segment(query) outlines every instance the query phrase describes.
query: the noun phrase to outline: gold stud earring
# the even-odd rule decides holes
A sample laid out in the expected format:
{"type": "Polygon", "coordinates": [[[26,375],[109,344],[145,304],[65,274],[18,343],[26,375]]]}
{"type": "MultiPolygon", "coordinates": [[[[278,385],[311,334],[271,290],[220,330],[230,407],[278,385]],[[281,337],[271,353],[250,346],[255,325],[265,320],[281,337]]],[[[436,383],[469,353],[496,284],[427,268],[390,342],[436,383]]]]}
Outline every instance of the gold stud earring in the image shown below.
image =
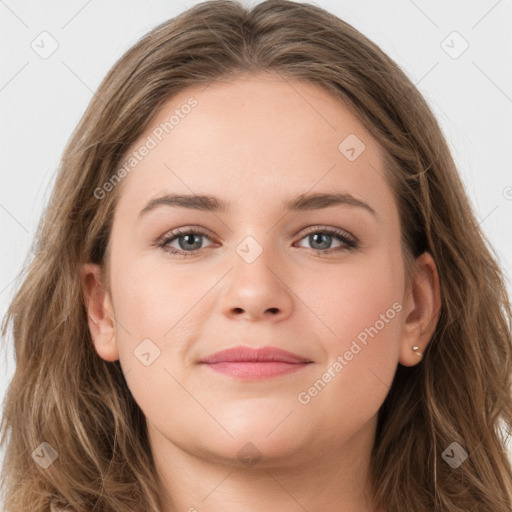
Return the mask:
{"type": "Polygon", "coordinates": [[[418,346],[413,346],[412,349],[420,358],[421,360],[422,356],[422,353],[418,352],[419,348],[418,346]]]}

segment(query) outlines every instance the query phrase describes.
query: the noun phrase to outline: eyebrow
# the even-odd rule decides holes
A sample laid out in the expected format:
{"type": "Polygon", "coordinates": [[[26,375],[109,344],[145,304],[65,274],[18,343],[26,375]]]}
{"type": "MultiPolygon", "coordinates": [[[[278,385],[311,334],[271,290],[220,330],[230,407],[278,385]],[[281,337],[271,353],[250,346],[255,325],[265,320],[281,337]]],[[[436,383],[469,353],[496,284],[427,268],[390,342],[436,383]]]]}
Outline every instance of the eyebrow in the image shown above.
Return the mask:
{"type": "MultiPolygon", "coordinates": [[[[307,211],[321,209],[339,205],[345,205],[362,208],[371,213],[374,217],[378,218],[378,214],[370,205],[348,193],[341,192],[337,193],[320,193],[302,194],[294,198],[283,201],[282,207],[286,211],[307,211]]],[[[163,206],[184,208],[210,212],[225,212],[229,210],[229,204],[223,200],[212,195],[182,194],[167,193],[150,200],[139,213],[139,218],[144,216],[149,212],[163,206]]]]}

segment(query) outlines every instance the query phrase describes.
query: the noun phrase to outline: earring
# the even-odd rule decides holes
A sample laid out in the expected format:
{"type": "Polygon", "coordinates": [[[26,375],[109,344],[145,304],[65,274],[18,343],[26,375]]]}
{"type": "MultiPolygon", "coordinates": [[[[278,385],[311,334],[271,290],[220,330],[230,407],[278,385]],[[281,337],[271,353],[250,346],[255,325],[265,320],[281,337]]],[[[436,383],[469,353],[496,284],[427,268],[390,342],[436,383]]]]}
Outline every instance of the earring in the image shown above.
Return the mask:
{"type": "Polygon", "coordinates": [[[413,346],[412,349],[420,358],[421,360],[422,356],[422,353],[418,352],[419,348],[418,346],[413,346]]]}

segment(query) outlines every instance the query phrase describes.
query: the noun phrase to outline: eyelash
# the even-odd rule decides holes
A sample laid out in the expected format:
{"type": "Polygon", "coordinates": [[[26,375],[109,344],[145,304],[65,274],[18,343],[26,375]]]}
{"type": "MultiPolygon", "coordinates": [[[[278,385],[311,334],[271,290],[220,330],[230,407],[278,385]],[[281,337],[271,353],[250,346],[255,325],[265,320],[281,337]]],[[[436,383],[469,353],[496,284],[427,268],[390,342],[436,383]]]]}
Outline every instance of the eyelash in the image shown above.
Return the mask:
{"type": "MultiPolygon", "coordinates": [[[[353,237],[341,230],[336,228],[319,226],[319,227],[312,228],[305,233],[300,240],[309,235],[319,233],[333,236],[346,245],[342,246],[323,250],[320,249],[304,248],[320,254],[329,254],[336,252],[352,251],[359,247],[358,241],[353,237]]],[[[168,244],[183,235],[189,234],[200,235],[210,238],[206,232],[199,228],[178,228],[165,235],[161,239],[156,242],[157,246],[166,252],[172,255],[184,258],[196,256],[197,253],[205,248],[188,251],[182,251],[174,248],[170,249],[168,244]]]]}

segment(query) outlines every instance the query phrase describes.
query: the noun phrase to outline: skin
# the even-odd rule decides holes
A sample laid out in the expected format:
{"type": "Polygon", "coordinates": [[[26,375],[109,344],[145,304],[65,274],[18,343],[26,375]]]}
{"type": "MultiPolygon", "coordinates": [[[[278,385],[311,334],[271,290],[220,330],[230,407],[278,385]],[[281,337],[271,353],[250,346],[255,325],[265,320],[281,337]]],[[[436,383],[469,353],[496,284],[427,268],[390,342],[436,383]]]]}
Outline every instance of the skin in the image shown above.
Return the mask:
{"type": "MultiPolygon", "coordinates": [[[[130,391],[147,418],[148,432],[162,493],[162,511],[259,511],[271,508],[289,512],[331,510],[350,512],[376,512],[370,505],[371,490],[365,480],[380,407],[389,391],[398,363],[410,367],[421,360],[410,347],[418,345],[423,353],[434,331],[440,305],[438,277],[433,259],[426,253],[417,259],[410,287],[406,286],[397,206],[385,176],[379,147],[358,119],[341,103],[316,85],[262,74],[188,89],[169,100],[133,147],[138,149],[155,128],[193,95],[199,104],[123,179],[109,243],[111,252],[110,283],[102,283],[99,266],[86,264],[81,273],[92,338],[98,355],[108,361],[120,360],[130,391]],[[253,347],[275,346],[309,358],[313,363],[294,373],[264,380],[245,382],[212,371],[197,363],[201,357],[241,344],[253,347]],[[307,391],[366,328],[374,325],[396,303],[402,307],[362,348],[307,404],[299,403],[298,394],[307,391]],[[137,218],[145,203],[164,192],[211,194],[232,204],[227,212],[210,212],[164,205],[137,218]],[[303,193],[345,191],[372,206],[378,217],[359,207],[344,204],[308,211],[284,212],[281,202],[303,193]],[[210,234],[200,237],[194,257],[180,258],[154,245],[156,239],[183,225],[203,227],[210,234]],[[336,238],[312,240],[304,229],[315,226],[340,228],[360,241],[358,249],[331,252],[345,243],[336,238]],[[356,134],[367,148],[352,162],[337,147],[349,134],[356,134]],[[148,337],[161,353],[148,367],[135,357],[134,350],[148,337]],[[250,264],[237,253],[237,247],[249,235],[263,248],[260,256],[250,264]],[[262,458],[243,463],[237,453],[249,442],[249,453],[262,458]]],[[[187,251],[184,236],[169,243],[175,250],[187,251]]]]}

